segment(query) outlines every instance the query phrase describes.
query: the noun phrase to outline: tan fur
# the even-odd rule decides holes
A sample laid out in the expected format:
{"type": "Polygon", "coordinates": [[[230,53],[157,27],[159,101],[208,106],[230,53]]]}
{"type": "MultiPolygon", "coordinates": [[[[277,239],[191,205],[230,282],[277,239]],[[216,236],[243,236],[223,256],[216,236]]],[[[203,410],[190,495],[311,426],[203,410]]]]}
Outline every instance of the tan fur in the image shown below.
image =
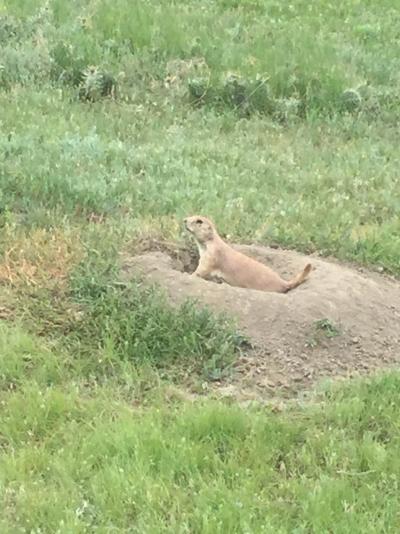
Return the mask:
{"type": "Polygon", "coordinates": [[[307,278],[312,269],[311,264],[307,264],[303,271],[290,281],[285,280],[267,266],[235,250],[222,240],[212,222],[203,216],[192,216],[184,220],[186,228],[195,238],[199,250],[200,258],[199,265],[193,274],[203,278],[214,276],[222,278],[229,285],[265,291],[285,293],[303,283],[307,278]]]}

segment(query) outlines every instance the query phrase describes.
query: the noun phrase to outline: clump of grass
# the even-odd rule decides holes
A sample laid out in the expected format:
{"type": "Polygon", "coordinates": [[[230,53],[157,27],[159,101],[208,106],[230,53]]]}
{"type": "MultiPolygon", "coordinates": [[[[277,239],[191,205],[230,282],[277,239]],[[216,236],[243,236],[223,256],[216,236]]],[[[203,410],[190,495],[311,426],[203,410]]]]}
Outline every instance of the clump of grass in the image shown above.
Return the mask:
{"type": "Polygon", "coordinates": [[[106,96],[115,96],[116,86],[116,81],[113,76],[95,66],[91,66],[83,70],[81,78],[81,82],[79,88],[79,97],[81,100],[94,102],[106,96]]]}
{"type": "Polygon", "coordinates": [[[181,375],[192,373],[202,376],[207,379],[219,379],[228,371],[235,358],[235,354],[245,339],[237,332],[232,322],[225,317],[213,314],[199,303],[189,301],[174,309],[167,301],[160,288],[143,286],[139,279],[125,284],[117,283],[106,274],[103,278],[94,276],[91,269],[87,270],[88,263],[74,272],[72,284],[72,296],[74,301],[80,305],[83,313],[71,336],[72,341],[79,344],[81,351],[89,354],[95,349],[113,354],[113,358],[138,364],[145,363],[153,365],[157,368],[181,375]]]}
{"type": "Polygon", "coordinates": [[[336,337],[340,335],[341,333],[340,329],[328,318],[324,318],[314,322],[314,327],[309,336],[306,342],[306,346],[312,349],[317,347],[323,343],[327,339],[331,339],[336,337]]]}
{"type": "Polygon", "coordinates": [[[4,15],[0,17],[0,43],[3,44],[10,42],[10,40],[17,40],[21,37],[23,24],[22,24],[21,20],[14,16],[10,15],[4,15]]]}
{"type": "Polygon", "coordinates": [[[234,73],[228,73],[218,82],[210,83],[210,78],[190,78],[188,81],[188,86],[190,101],[196,106],[204,104],[212,105],[218,109],[222,110],[225,108],[231,109],[243,116],[248,116],[252,113],[256,112],[273,116],[276,109],[275,99],[272,95],[268,83],[268,79],[258,75],[253,79],[249,79],[234,73]]]}
{"type": "Polygon", "coordinates": [[[315,323],[315,327],[317,331],[319,331],[323,333],[329,338],[335,337],[339,335],[340,331],[336,325],[329,319],[328,318],[324,318],[324,319],[317,320],[315,323]]]}
{"type": "Polygon", "coordinates": [[[346,89],[341,96],[342,105],[344,110],[348,112],[352,112],[360,109],[362,104],[362,98],[360,92],[355,89],[346,89]]]}

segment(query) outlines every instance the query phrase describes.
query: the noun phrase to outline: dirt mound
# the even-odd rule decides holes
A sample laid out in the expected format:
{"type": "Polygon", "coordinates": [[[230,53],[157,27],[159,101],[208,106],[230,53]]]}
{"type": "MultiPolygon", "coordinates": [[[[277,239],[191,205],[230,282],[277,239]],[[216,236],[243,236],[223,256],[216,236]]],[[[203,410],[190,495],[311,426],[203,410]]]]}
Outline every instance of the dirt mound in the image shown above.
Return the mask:
{"type": "MultiPolygon", "coordinates": [[[[249,336],[254,346],[250,352],[241,357],[229,384],[219,385],[230,395],[232,388],[246,397],[266,397],[279,392],[287,396],[307,388],[324,378],[349,377],[399,365],[400,358],[400,284],[375,274],[359,272],[350,268],[312,257],[314,270],[306,283],[287,294],[266,293],[209,282],[189,275],[187,271],[193,270],[196,262],[192,251],[176,250],[170,253],[167,246],[156,246],[156,250],[124,259],[123,274],[128,278],[139,273],[144,274],[149,281],[158,283],[165,288],[172,303],[180,303],[188,297],[197,298],[214,310],[228,312],[236,318],[242,331],[249,336]]],[[[266,263],[288,279],[301,270],[310,258],[293,252],[250,246],[236,246],[237,249],[266,263]]]]}

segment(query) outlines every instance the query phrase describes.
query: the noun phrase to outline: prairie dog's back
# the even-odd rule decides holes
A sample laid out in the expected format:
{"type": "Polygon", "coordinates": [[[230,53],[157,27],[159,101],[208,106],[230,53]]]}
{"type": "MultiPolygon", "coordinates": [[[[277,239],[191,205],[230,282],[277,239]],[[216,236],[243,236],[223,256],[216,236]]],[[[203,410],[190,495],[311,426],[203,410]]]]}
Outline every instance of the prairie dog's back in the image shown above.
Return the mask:
{"type": "Polygon", "coordinates": [[[245,255],[240,252],[235,250],[224,242],[224,248],[219,252],[218,263],[218,267],[226,282],[232,285],[245,288],[283,292],[287,291],[286,282],[280,276],[267,266],[250,257],[245,255]]]}

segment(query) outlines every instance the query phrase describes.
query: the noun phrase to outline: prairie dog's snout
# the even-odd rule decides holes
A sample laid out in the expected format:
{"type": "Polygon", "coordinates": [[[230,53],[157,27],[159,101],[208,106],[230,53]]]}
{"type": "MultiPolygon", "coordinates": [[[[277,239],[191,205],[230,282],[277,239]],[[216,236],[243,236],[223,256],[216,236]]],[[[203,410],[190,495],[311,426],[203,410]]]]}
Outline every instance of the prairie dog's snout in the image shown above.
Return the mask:
{"type": "Polygon", "coordinates": [[[192,216],[184,219],[184,221],[186,228],[195,238],[198,243],[203,243],[210,242],[216,238],[217,236],[216,230],[210,220],[202,216],[192,216]]]}

